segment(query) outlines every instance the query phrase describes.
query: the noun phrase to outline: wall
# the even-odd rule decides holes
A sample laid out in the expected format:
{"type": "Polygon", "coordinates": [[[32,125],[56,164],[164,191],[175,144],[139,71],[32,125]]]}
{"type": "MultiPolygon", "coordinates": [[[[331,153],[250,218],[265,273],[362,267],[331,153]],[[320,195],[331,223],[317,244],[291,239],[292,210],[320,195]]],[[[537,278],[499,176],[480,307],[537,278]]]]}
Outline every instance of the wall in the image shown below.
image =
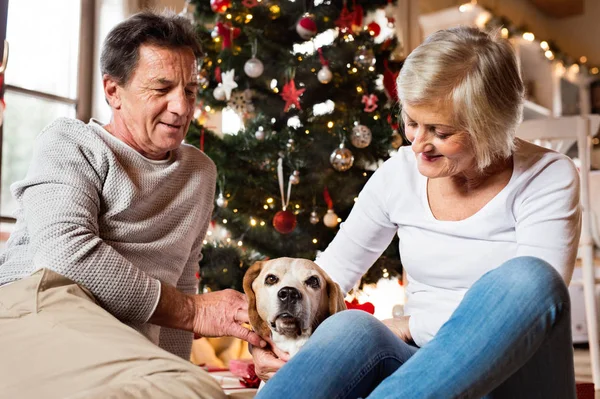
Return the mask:
{"type": "MultiPolygon", "coordinates": [[[[478,0],[478,4],[488,9],[498,16],[503,16],[510,20],[515,26],[525,28],[531,31],[541,40],[553,41],[561,51],[577,59],[584,54],[591,65],[600,65],[600,47],[597,43],[600,36],[600,25],[597,21],[600,17],[600,0],[585,0],[584,7],[584,15],[559,19],[549,17],[539,11],[527,0],[478,0]]],[[[450,7],[455,7],[468,0],[419,0],[420,14],[428,13],[450,7]]]]}

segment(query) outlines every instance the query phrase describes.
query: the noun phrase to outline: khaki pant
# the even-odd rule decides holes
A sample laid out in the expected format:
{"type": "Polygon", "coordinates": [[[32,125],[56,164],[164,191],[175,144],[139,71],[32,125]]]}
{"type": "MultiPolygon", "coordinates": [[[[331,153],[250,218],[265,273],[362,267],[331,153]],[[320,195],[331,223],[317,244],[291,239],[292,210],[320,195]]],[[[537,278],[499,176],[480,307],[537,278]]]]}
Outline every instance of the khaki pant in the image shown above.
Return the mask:
{"type": "Polygon", "coordinates": [[[25,279],[0,287],[0,398],[20,399],[83,398],[187,398],[223,399],[227,397],[213,378],[200,368],[156,346],[138,332],[122,323],[98,305],[88,291],[70,280],[54,272],[44,269],[25,279]]]}

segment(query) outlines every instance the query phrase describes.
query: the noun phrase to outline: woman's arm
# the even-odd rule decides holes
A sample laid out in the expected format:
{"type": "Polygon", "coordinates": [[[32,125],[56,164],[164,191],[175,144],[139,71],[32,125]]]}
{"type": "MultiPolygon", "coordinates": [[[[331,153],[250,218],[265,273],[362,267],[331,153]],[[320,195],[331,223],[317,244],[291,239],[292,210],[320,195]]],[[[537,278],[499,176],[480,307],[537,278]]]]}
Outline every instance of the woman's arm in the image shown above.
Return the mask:
{"type": "Polygon", "coordinates": [[[397,230],[397,226],[390,220],[388,205],[388,198],[390,198],[390,177],[399,172],[394,170],[397,165],[388,161],[374,173],[360,193],[358,199],[346,221],[341,224],[340,229],[334,239],[323,253],[319,255],[315,261],[334,281],[338,283],[344,292],[349,291],[388,246],[397,230]]]}
{"type": "Polygon", "coordinates": [[[522,200],[515,204],[516,208],[514,212],[516,220],[516,226],[517,256],[533,256],[545,260],[559,272],[567,284],[570,282],[577,252],[581,228],[580,186],[578,172],[571,160],[565,156],[558,157],[547,165],[533,178],[528,186],[523,189],[522,200]]]}

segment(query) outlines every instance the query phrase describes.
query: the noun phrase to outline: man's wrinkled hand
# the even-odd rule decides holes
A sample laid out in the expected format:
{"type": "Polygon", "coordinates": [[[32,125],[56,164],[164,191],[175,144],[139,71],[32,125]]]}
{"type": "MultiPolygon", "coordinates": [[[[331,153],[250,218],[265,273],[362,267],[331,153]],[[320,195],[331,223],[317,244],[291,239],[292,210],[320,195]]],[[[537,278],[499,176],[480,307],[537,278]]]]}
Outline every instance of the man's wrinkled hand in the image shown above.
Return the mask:
{"type": "Polygon", "coordinates": [[[268,348],[259,348],[255,347],[251,348],[251,353],[253,358],[256,374],[261,380],[266,381],[273,377],[273,376],[289,359],[289,354],[278,349],[271,340],[267,339],[270,345],[268,348]]]}
{"type": "Polygon", "coordinates": [[[237,337],[259,348],[267,346],[267,342],[255,333],[242,325],[249,322],[248,311],[248,304],[245,295],[234,290],[228,289],[219,291],[193,296],[195,313],[194,316],[193,331],[196,336],[212,337],[229,336],[237,337]]]}

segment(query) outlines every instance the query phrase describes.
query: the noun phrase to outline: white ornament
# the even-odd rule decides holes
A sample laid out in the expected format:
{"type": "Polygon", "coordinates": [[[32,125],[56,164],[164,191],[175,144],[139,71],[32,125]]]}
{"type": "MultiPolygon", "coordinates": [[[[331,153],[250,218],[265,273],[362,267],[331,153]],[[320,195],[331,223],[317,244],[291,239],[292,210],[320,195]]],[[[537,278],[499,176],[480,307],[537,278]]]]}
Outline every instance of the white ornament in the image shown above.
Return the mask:
{"type": "Polygon", "coordinates": [[[324,65],[319,71],[317,74],[318,79],[321,83],[325,84],[329,83],[332,79],[332,73],[328,66],[324,65]]]}
{"type": "Polygon", "coordinates": [[[335,228],[338,224],[338,217],[335,213],[333,209],[328,209],[327,213],[326,213],[323,218],[324,225],[330,228],[335,228]]]}
{"type": "Polygon", "coordinates": [[[222,193],[221,192],[216,200],[217,207],[218,206],[222,208],[226,208],[228,205],[228,200],[224,197],[222,193]]]}
{"type": "Polygon", "coordinates": [[[238,84],[234,81],[235,77],[235,71],[236,70],[232,69],[230,70],[221,74],[222,80],[222,86],[225,93],[225,96],[228,101],[230,99],[232,90],[238,87],[238,84]]]}
{"type": "Polygon", "coordinates": [[[265,139],[265,135],[264,128],[261,126],[259,126],[257,131],[255,132],[255,136],[257,140],[261,141],[265,139]]]}
{"type": "Polygon", "coordinates": [[[255,57],[251,57],[245,64],[244,67],[244,71],[246,75],[252,78],[256,78],[262,75],[264,70],[264,66],[261,60],[255,57]]]}
{"type": "Polygon", "coordinates": [[[213,94],[214,98],[219,101],[221,101],[225,100],[226,96],[225,90],[221,84],[220,84],[214,89],[213,94]]]}
{"type": "Polygon", "coordinates": [[[300,176],[299,178],[300,173],[298,170],[294,170],[292,174],[291,174],[289,178],[289,182],[294,185],[296,185],[300,183],[300,176]]]}

